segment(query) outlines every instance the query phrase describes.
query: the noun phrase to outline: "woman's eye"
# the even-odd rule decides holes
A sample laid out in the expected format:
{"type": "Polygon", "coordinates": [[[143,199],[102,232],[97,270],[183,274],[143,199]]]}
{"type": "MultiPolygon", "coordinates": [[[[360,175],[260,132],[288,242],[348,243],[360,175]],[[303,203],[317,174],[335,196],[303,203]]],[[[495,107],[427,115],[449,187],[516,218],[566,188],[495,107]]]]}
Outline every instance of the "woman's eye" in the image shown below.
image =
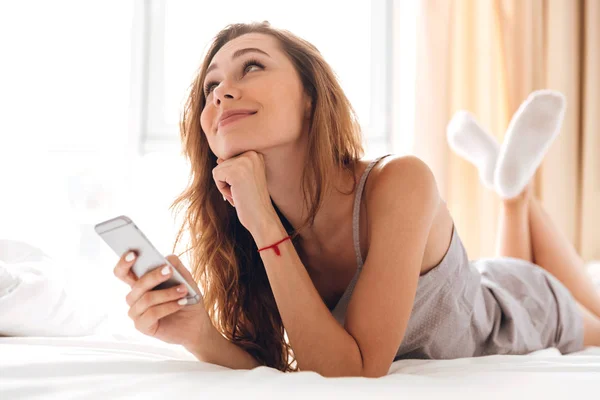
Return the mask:
{"type": "Polygon", "coordinates": [[[243,65],[243,72],[246,73],[251,66],[259,67],[260,69],[264,69],[264,67],[261,63],[256,60],[251,60],[253,59],[246,61],[243,65]]]}
{"type": "MultiPolygon", "coordinates": [[[[262,64],[257,61],[251,60],[250,60],[243,64],[243,72],[247,74],[249,67],[257,67],[261,69],[265,68],[262,64]]],[[[204,91],[205,97],[209,97],[208,96],[212,91],[214,86],[216,86],[220,83],[213,81],[211,81],[204,86],[204,91]]]]}
{"type": "Polygon", "coordinates": [[[215,82],[209,82],[211,83],[206,84],[204,89],[205,95],[206,96],[207,96],[212,92],[212,88],[218,84],[215,82]]]}
{"type": "Polygon", "coordinates": [[[256,64],[249,64],[249,65],[245,67],[245,72],[247,72],[250,66],[251,68],[251,66],[260,67],[256,64]]]}

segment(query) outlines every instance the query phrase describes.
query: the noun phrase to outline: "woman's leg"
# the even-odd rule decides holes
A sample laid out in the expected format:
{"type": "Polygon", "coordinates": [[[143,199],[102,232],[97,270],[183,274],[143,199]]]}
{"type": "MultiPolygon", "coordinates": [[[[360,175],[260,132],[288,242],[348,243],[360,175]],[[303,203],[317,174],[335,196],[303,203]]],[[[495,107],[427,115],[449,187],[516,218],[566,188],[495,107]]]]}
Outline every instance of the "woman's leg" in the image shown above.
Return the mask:
{"type": "Polygon", "coordinates": [[[545,269],[562,282],[572,294],[576,300],[600,319],[600,293],[593,283],[591,278],[585,268],[585,263],[565,236],[558,230],[533,194],[532,184],[529,184],[520,195],[515,198],[503,201],[500,216],[497,250],[498,256],[508,256],[522,259],[532,262],[545,269]]]}
{"type": "Polygon", "coordinates": [[[600,292],[594,285],[591,277],[587,271],[583,260],[566,237],[553,223],[550,217],[543,209],[539,201],[532,196],[529,205],[529,213],[530,231],[533,259],[536,264],[545,269],[561,281],[569,290],[578,302],[594,314],[600,318],[600,292]]]}
{"type": "Polygon", "coordinates": [[[600,346],[600,318],[579,303],[577,303],[580,309],[583,318],[584,332],[584,346],[600,346]]]}
{"type": "Polygon", "coordinates": [[[502,201],[500,212],[500,219],[498,229],[496,252],[497,256],[519,258],[533,263],[533,258],[529,218],[529,199],[531,196],[531,184],[517,197],[512,199],[502,201]]]}

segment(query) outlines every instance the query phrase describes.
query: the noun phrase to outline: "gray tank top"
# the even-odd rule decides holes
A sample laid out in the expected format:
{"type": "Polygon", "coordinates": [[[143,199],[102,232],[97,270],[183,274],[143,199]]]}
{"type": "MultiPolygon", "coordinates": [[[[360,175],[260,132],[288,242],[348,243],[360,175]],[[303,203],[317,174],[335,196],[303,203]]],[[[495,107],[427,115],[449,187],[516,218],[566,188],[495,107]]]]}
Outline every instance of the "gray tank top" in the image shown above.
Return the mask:
{"type": "MultiPolygon", "coordinates": [[[[563,354],[583,349],[583,321],[573,297],[560,281],[540,267],[524,260],[507,257],[484,258],[470,261],[454,225],[448,250],[438,265],[419,278],[415,299],[404,337],[394,359],[407,358],[447,359],[495,354],[523,354],[549,347],[557,347],[563,354]]],[[[353,214],[353,238],[358,268],[353,278],[331,313],[343,327],[349,302],[363,265],[359,242],[359,215],[362,192],[368,175],[375,164],[386,155],[373,160],[363,173],[355,195],[353,214]]]]}

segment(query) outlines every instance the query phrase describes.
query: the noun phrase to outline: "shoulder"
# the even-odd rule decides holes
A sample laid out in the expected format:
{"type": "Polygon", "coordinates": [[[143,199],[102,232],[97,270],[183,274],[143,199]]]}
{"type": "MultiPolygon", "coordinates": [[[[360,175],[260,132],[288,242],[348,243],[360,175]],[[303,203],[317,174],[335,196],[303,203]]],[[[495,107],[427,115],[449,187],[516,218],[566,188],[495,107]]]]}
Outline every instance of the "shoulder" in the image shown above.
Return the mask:
{"type": "Polygon", "coordinates": [[[348,306],[345,328],[355,338],[362,356],[364,376],[385,376],[403,339],[413,306],[427,241],[440,200],[433,174],[424,162],[413,156],[393,156],[385,158],[375,165],[367,182],[371,181],[369,189],[365,190],[369,247],[361,273],[348,306]]]}
{"type": "Polygon", "coordinates": [[[436,181],[432,171],[426,163],[416,156],[408,155],[406,156],[389,156],[382,159],[374,166],[369,178],[365,187],[365,193],[367,208],[373,208],[381,210],[382,207],[391,206],[399,206],[410,209],[427,208],[436,207],[440,200],[436,181]]]}

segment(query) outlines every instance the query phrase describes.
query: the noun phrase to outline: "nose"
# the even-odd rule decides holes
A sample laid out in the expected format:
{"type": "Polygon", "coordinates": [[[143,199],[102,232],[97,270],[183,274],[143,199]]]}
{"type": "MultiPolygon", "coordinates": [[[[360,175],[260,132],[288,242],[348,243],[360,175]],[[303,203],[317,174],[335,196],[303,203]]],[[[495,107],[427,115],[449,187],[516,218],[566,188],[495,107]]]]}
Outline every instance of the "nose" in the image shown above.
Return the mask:
{"type": "Polygon", "coordinates": [[[231,85],[226,81],[222,81],[213,91],[213,101],[215,106],[219,105],[226,99],[232,100],[235,99],[239,99],[240,95],[240,91],[235,87],[231,85]]]}

